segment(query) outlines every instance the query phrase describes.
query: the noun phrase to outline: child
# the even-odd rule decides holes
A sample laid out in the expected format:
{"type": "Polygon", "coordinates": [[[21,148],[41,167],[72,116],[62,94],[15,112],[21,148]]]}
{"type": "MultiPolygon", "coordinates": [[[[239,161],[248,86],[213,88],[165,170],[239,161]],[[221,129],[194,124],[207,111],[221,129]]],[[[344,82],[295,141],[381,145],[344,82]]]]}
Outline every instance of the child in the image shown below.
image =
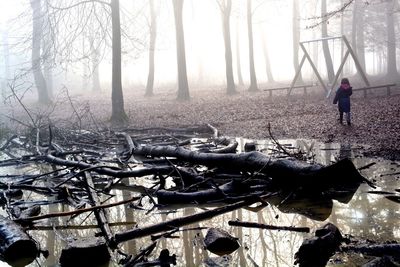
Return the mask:
{"type": "Polygon", "coordinates": [[[343,113],[347,113],[346,114],[347,125],[351,125],[350,109],[350,97],[352,94],[352,87],[351,87],[348,79],[344,77],[341,81],[341,85],[336,92],[335,98],[334,99],[333,104],[338,104],[339,115],[340,115],[339,121],[342,125],[343,121],[343,113]]]}

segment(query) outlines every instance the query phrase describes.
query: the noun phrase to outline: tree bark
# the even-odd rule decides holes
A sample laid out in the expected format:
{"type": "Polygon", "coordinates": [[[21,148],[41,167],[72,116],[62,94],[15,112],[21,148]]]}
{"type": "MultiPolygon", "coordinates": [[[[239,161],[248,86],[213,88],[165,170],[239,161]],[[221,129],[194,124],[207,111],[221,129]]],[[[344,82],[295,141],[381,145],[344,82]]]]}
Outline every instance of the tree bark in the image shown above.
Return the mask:
{"type": "MultiPolygon", "coordinates": [[[[328,40],[327,42],[326,40],[322,42],[323,46],[323,51],[325,59],[326,66],[328,77],[329,82],[331,82],[334,80],[335,76],[332,59],[329,47],[328,40]]],[[[321,30],[322,38],[327,37],[328,37],[327,30],[327,21],[323,21],[321,26],[321,30]]],[[[325,16],[327,12],[326,0],[322,0],[321,5],[321,17],[325,16]]]]}
{"type": "Polygon", "coordinates": [[[387,40],[387,79],[391,81],[395,82],[399,79],[399,74],[397,70],[396,47],[395,24],[394,19],[395,21],[394,14],[394,4],[395,6],[394,0],[389,0],[386,4],[386,12],[387,12],[386,16],[387,40]]]}
{"type": "Polygon", "coordinates": [[[119,0],[112,0],[111,3],[112,34],[112,108],[111,123],[114,125],[122,125],[128,123],[128,118],[125,112],[124,107],[124,102],[122,86],[121,71],[121,34],[120,19],[119,0]]]}
{"type": "MultiPolygon", "coordinates": [[[[295,72],[298,70],[299,66],[299,52],[300,32],[300,23],[299,4],[299,0],[293,0],[293,5],[292,26],[293,46],[293,63],[295,72]]],[[[303,83],[303,79],[300,71],[298,78],[299,83],[303,83]]]]}
{"type": "Polygon", "coordinates": [[[0,215],[0,259],[14,266],[24,266],[29,264],[37,257],[38,253],[38,249],[35,242],[24,232],[21,226],[10,220],[0,215]]]}
{"type": "Polygon", "coordinates": [[[177,100],[189,100],[190,98],[188,81],[187,74],[186,62],[185,47],[184,35],[183,22],[183,6],[184,0],[173,0],[174,14],[175,19],[176,41],[177,55],[178,77],[178,87],[177,100]]]}
{"type": "Polygon", "coordinates": [[[252,0],[247,0],[247,24],[248,32],[249,52],[249,57],[250,77],[250,86],[248,90],[251,91],[257,91],[258,89],[257,80],[255,71],[254,56],[253,32],[252,21],[252,0]]]}
{"type": "Polygon", "coordinates": [[[32,53],[31,57],[32,63],[32,69],[35,83],[38,93],[38,102],[44,104],[50,103],[51,101],[49,96],[45,79],[42,71],[41,60],[41,43],[43,35],[43,18],[41,0],[30,0],[32,11],[33,28],[32,37],[32,53]]]}
{"type": "Polygon", "coordinates": [[[150,33],[149,54],[149,65],[148,78],[147,80],[145,96],[153,96],[154,79],[155,65],[154,61],[155,55],[155,48],[157,33],[157,26],[156,13],[154,4],[154,0],[150,0],[149,2],[150,12],[151,21],[150,28],[150,33]]]}
{"type": "Polygon", "coordinates": [[[237,76],[239,85],[244,85],[241,68],[240,50],[240,46],[239,29],[239,18],[237,18],[236,33],[236,64],[237,76]]]}
{"type": "Polygon", "coordinates": [[[230,0],[224,0],[222,4],[221,16],[222,16],[223,31],[225,50],[225,61],[226,73],[227,89],[227,93],[228,95],[236,93],[235,85],[234,80],[233,74],[232,57],[231,36],[230,29],[230,21],[232,6],[232,1],[230,0]]]}

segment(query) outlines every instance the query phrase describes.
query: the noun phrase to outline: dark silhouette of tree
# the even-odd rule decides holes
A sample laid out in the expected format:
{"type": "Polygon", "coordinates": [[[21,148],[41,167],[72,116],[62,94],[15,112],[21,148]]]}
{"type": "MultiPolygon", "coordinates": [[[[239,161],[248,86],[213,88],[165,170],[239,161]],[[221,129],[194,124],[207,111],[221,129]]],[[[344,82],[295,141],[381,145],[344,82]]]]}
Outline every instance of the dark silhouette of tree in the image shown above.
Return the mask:
{"type": "Polygon", "coordinates": [[[244,85],[241,68],[240,50],[240,44],[239,27],[239,17],[237,17],[236,32],[236,58],[237,76],[239,85],[244,85]]]}
{"type": "Polygon", "coordinates": [[[121,34],[120,17],[119,0],[111,0],[111,9],[112,31],[112,106],[111,123],[115,125],[119,125],[124,124],[128,122],[128,118],[125,112],[124,107],[124,101],[122,88],[121,71],[121,34]]]}
{"type": "MultiPolygon", "coordinates": [[[[328,77],[329,82],[332,82],[334,80],[335,76],[332,59],[330,52],[328,41],[326,41],[326,40],[322,42],[323,48],[323,52],[324,54],[327,71],[328,77]]],[[[327,37],[328,37],[327,30],[327,20],[323,20],[321,26],[321,32],[322,38],[327,37]]],[[[321,3],[321,17],[326,17],[327,11],[327,4],[326,0],[322,0],[321,3]]]]}
{"type": "MultiPolygon", "coordinates": [[[[299,67],[299,52],[300,32],[300,17],[299,4],[299,0],[293,0],[293,6],[292,23],[293,49],[293,64],[296,72],[299,67]]],[[[303,79],[300,71],[298,79],[299,83],[303,83],[303,79]]]]}
{"type": "Polygon", "coordinates": [[[149,68],[147,81],[146,88],[145,96],[153,96],[154,78],[155,66],[154,62],[155,54],[155,48],[157,33],[157,26],[156,13],[154,4],[154,0],[149,0],[150,14],[150,33],[149,54],[149,68]]]}
{"type": "Polygon", "coordinates": [[[352,45],[357,55],[360,64],[365,71],[365,55],[364,32],[364,14],[365,10],[361,6],[361,1],[359,0],[354,0],[353,8],[352,29],[352,45]]]}
{"type": "Polygon", "coordinates": [[[48,93],[47,86],[42,70],[41,61],[41,47],[43,28],[43,21],[42,4],[41,0],[30,0],[32,11],[32,26],[33,24],[32,33],[32,52],[31,56],[32,64],[32,70],[34,78],[35,84],[38,94],[38,102],[42,104],[47,104],[51,102],[50,98],[48,93]]]}
{"type": "Polygon", "coordinates": [[[184,39],[183,18],[182,13],[184,0],[173,0],[174,15],[175,19],[176,43],[177,55],[178,77],[178,87],[177,100],[189,100],[190,98],[188,81],[187,74],[186,62],[185,43],[184,39]]]}
{"type": "Polygon", "coordinates": [[[387,39],[387,79],[393,82],[397,82],[399,78],[399,74],[397,70],[396,46],[395,23],[394,13],[395,11],[395,0],[388,0],[386,4],[386,17],[387,39]]]}
{"type": "Polygon", "coordinates": [[[232,0],[216,0],[220,8],[222,21],[223,35],[224,39],[225,55],[226,78],[227,86],[227,94],[232,94],[236,93],[235,84],[233,75],[232,56],[231,38],[230,27],[230,20],[232,8],[232,0]]]}
{"type": "Polygon", "coordinates": [[[252,11],[252,0],[247,0],[247,24],[248,32],[249,52],[249,58],[250,78],[250,86],[248,90],[251,91],[257,91],[258,89],[257,80],[255,71],[254,56],[253,32],[252,19],[253,12],[252,11]]]}

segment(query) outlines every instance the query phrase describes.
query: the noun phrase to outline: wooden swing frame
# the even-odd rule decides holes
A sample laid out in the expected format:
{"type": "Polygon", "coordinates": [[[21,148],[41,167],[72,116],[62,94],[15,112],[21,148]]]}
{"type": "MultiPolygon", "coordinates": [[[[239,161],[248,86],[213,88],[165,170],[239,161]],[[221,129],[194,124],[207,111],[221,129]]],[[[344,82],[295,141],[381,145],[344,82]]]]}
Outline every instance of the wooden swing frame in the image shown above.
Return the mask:
{"type": "Polygon", "coordinates": [[[356,68],[358,72],[361,76],[365,83],[368,88],[370,85],[365,72],[362,67],[356,55],[349,42],[345,36],[338,36],[336,37],[328,37],[310,40],[300,42],[299,44],[304,54],[297,69],[288,91],[288,95],[290,95],[300,74],[306,58],[310,64],[320,83],[327,94],[326,96],[328,99],[330,95],[336,84],[343,69],[345,63],[349,55],[351,55],[354,61],[356,68]],[[335,78],[330,88],[328,89],[311,58],[304,45],[304,44],[308,43],[317,42],[322,42],[330,40],[334,40],[335,39],[341,39],[344,43],[347,48],[347,50],[344,55],[341,63],[335,75],[335,78]]]}

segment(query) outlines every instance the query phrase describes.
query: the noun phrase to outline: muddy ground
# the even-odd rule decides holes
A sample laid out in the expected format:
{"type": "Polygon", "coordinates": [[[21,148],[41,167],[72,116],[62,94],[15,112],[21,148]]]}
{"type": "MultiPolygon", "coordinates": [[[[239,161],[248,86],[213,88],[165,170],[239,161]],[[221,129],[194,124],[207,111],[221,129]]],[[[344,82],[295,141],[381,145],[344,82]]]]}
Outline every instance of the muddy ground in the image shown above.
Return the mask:
{"type": "MultiPolygon", "coordinates": [[[[319,88],[309,90],[307,96],[303,95],[302,88],[288,99],[283,93],[276,93],[271,97],[264,91],[250,93],[244,88],[240,88],[238,93],[228,97],[220,86],[191,92],[191,100],[186,102],[177,102],[174,90],[155,91],[156,96],[146,99],[141,91],[131,92],[125,88],[125,108],[130,118],[130,127],[140,128],[166,126],[171,127],[181,127],[209,123],[217,127],[222,135],[234,137],[240,137],[263,139],[269,138],[268,129],[269,122],[275,138],[297,138],[316,139],[325,142],[342,142],[366,145],[365,154],[369,156],[382,156],[389,159],[400,160],[400,91],[395,89],[391,96],[384,95],[385,90],[378,94],[370,93],[365,99],[361,92],[356,92],[352,97],[352,126],[338,124],[337,108],[332,102],[332,98],[326,99],[319,88]]],[[[48,115],[54,123],[69,122],[73,121],[84,126],[88,124],[107,125],[111,110],[111,103],[110,91],[98,93],[88,92],[67,97],[65,92],[59,92],[54,104],[47,107],[40,106],[33,100],[23,99],[23,103],[28,107],[35,119],[39,113],[44,120],[48,115]]],[[[19,104],[15,102],[2,106],[0,122],[2,127],[14,127],[20,124],[13,119],[30,122],[28,118],[19,104]]]]}

